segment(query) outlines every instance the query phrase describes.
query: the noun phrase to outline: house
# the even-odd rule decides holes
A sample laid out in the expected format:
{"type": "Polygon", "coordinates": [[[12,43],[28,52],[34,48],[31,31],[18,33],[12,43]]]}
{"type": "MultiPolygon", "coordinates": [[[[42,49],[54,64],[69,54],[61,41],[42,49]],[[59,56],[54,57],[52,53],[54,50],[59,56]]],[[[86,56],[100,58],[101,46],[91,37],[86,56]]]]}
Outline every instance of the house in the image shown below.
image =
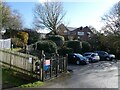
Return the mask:
{"type": "Polygon", "coordinates": [[[58,29],[58,34],[64,36],[66,40],[67,39],[71,39],[70,40],[72,39],[71,35],[71,31],[75,30],[77,28],[73,27],[67,27],[63,25],[65,24],[61,24],[57,29],[58,29]]]}
{"type": "Polygon", "coordinates": [[[62,23],[58,28],[58,34],[63,36],[66,38],[64,39],[74,40],[74,39],[87,41],[90,37],[92,34],[92,32],[88,26],[84,27],[75,28],[73,27],[65,27],[62,23]]]}
{"type": "Polygon", "coordinates": [[[89,39],[92,34],[92,32],[88,26],[84,27],[80,27],[70,32],[70,36],[74,39],[76,39],[86,41],[89,39]]]}

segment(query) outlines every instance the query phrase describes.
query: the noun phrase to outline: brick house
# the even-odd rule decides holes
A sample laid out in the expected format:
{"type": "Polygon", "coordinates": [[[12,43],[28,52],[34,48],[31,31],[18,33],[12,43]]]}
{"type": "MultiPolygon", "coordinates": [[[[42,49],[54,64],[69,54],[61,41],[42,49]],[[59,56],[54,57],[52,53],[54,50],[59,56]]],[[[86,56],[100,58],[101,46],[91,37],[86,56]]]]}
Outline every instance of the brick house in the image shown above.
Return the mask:
{"type": "Polygon", "coordinates": [[[72,39],[77,39],[87,41],[92,34],[92,32],[88,26],[84,27],[80,27],[70,32],[70,35],[74,38],[72,39]]]}
{"type": "Polygon", "coordinates": [[[75,30],[77,28],[71,27],[67,27],[63,25],[65,24],[61,24],[58,28],[58,34],[64,36],[66,40],[67,39],[71,39],[70,40],[72,39],[71,35],[71,31],[75,30]]]}
{"type": "Polygon", "coordinates": [[[58,34],[63,36],[67,39],[72,40],[76,39],[81,40],[87,41],[92,34],[93,34],[89,27],[88,26],[84,27],[75,28],[71,27],[65,27],[62,23],[58,28],[58,34]]]}

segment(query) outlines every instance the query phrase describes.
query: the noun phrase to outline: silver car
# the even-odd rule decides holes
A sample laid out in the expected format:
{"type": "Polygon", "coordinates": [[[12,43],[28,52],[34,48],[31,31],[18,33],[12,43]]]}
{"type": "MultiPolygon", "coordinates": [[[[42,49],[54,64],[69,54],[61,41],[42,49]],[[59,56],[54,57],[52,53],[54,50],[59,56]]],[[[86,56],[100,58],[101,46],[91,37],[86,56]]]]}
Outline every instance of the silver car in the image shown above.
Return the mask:
{"type": "Polygon", "coordinates": [[[91,52],[87,52],[82,55],[90,60],[88,61],[90,62],[98,62],[100,59],[99,55],[96,53],[91,52]]]}

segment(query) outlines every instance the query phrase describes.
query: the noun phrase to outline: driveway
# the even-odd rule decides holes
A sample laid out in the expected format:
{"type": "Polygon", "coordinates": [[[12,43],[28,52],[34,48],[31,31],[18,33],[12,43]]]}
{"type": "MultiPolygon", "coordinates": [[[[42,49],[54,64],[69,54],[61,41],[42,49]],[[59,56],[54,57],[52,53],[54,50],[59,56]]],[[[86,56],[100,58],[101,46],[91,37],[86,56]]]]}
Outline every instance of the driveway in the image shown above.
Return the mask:
{"type": "Polygon", "coordinates": [[[117,63],[109,61],[102,61],[95,63],[91,63],[88,65],[70,65],[69,64],[68,69],[70,69],[70,73],[54,80],[49,81],[46,85],[41,87],[42,88],[118,88],[118,61],[117,63]]]}

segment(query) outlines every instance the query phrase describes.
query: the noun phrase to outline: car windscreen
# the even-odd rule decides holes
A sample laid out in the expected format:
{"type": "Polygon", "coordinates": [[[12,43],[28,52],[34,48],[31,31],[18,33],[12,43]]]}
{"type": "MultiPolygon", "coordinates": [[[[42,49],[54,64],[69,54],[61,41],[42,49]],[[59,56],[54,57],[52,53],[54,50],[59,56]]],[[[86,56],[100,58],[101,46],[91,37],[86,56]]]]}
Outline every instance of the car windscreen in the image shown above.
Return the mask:
{"type": "Polygon", "coordinates": [[[74,54],[78,57],[84,57],[80,54],[74,54]]]}
{"type": "Polygon", "coordinates": [[[83,56],[90,56],[92,54],[83,54],[83,56]]]}

